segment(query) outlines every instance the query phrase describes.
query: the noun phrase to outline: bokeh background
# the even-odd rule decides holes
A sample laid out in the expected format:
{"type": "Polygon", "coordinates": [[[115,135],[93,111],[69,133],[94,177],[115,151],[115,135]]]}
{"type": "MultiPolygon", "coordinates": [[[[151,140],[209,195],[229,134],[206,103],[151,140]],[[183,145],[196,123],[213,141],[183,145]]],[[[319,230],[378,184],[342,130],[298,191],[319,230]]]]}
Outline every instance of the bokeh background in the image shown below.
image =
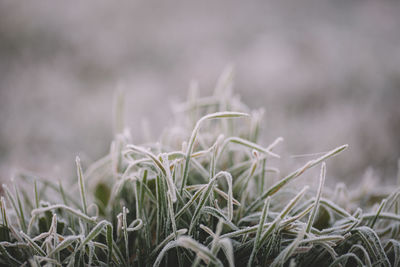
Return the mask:
{"type": "MultiPolygon", "coordinates": [[[[171,121],[171,104],[186,99],[188,84],[193,78],[199,81],[202,96],[211,92],[219,75],[227,64],[234,64],[236,76],[235,90],[249,106],[266,108],[263,142],[267,143],[279,136],[286,138],[282,150],[285,160],[296,161],[291,155],[326,151],[347,142],[351,148],[328,165],[328,175],[350,183],[356,183],[367,169],[371,167],[384,184],[395,179],[400,148],[400,1],[392,1],[151,1],[25,1],[1,0],[0,5],[0,181],[7,181],[15,169],[25,169],[45,176],[61,178],[74,175],[74,157],[79,154],[86,163],[92,161],[107,153],[112,136],[112,99],[117,86],[124,87],[126,94],[127,122],[137,143],[143,140],[141,128],[143,118],[147,118],[155,138],[171,121]]],[[[296,158],[297,163],[311,158],[296,158]]]]}

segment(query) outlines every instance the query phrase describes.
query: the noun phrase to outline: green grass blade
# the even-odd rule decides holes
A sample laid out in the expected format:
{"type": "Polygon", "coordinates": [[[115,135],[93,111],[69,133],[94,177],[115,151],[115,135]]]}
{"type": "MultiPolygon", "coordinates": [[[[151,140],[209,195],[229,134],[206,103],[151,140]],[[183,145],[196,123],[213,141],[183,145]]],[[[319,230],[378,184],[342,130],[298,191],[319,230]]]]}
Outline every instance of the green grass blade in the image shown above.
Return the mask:
{"type": "Polygon", "coordinates": [[[250,256],[247,266],[249,267],[253,266],[253,261],[256,254],[260,246],[260,240],[263,228],[264,222],[265,224],[266,217],[268,213],[270,202],[270,197],[267,197],[267,199],[265,201],[261,217],[259,222],[259,226],[257,229],[256,235],[254,241],[253,249],[250,256]]]}
{"type": "Polygon", "coordinates": [[[292,180],[298,177],[302,174],[307,170],[322,162],[328,158],[332,157],[336,155],[344,150],[349,146],[347,145],[343,145],[330,151],[325,154],[319,158],[316,159],[308,162],[304,166],[293,172],[284,178],[282,179],[274,185],[266,192],[261,196],[259,197],[249,206],[248,211],[252,211],[254,208],[258,206],[259,202],[266,198],[267,196],[271,196],[281,189],[281,188],[292,180]]]}
{"type": "Polygon", "coordinates": [[[320,179],[320,181],[314,206],[309,218],[306,229],[306,233],[309,233],[314,222],[315,216],[318,210],[320,198],[321,198],[323,188],[325,180],[326,172],[326,164],[323,162],[321,166],[320,179]]]}
{"type": "Polygon", "coordinates": [[[83,213],[87,215],[87,207],[86,194],[85,185],[82,168],[81,167],[80,158],[78,157],[76,157],[77,172],[78,178],[79,187],[81,199],[81,205],[83,212],[83,213]]]}
{"type": "Polygon", "coordinates": [[[181,195],[183,192],[184,187],[186,186],[188,173],[189,171],[189,167],[191,156],[193,152],[193,147],[199,130],[202,123],[203,122],[207,120],[213,119],[226,118],[237,118],[242,117],[249,116],[248,114],[239,112],[219,112],[215,113],[209,114],[201,118],[196,124],[193,130],[190,138],[188,144],[186,155],[184,170],[181,187],[180,192],[181,195]]]}

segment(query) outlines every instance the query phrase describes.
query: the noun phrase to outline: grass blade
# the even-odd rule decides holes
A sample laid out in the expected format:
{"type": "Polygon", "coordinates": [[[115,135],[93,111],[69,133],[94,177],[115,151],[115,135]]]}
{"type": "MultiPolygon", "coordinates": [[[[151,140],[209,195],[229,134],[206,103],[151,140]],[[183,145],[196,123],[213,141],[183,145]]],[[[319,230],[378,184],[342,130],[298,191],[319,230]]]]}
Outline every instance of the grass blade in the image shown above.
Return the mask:
{"type": "Polygon", "coordinates": [[[186,185],[189,168],[190,159],[193,152],[193,147],[199,130],[202,123],[203,122],[207,120],[213,119],[224,118],[237,118],[242,117],[249,116],[248,114],[239,112],[219,112],[215,113],[209,114],[201,118],[196,124],[193,130],[190,138],[188,144],[186,155],[184,170],[181,187],[180,192],[181,195],[183,192],[183,190],[186,185]]]}
{"type": "Polygon", "coordinates": [[[347,145],[343,145],[330,151],[319,158],[316,159],[308,162],[302,167],[287,176],[274,185],[266,192],[261,196],[259,197],[249,206],[248,211],[250,211],[251,212],[254,208],[258,206],[259,202],[266,198],[268,196],[270,196],[274,194],[281,189],[281,188],[292,180],[298,177],[302,174],[308,169],[309,169],[329,158],[336,155],[344,150],[349,146],[347,145]]]}
{"type": "Polygon", "coordinates": [[[81,167],[80,158],[78,157],[76,157],[77,172],[79,185],[80,194],[81,198],[81,202],[83,213],[87,215],[87,209],[86,194],[85,185],[82,168],[81,167]]]}
{"type": "Polygon", "coordinates": [[[309,233],[314,222],[315,216],[318,210],[319,204],[325,180],[326,172],[326,164],[323,162],[321,166],[320,178],[320,182],[317,193],[314,206],[309,218],[306,229],[306,233],[309,233]]]}
{"type": "Polygon", "coordinates": [[[256,254],[260,246],[260,240],[263,228],[264,222],[265,224],[266,217],[268,213],[270,202],[270,197],[267,197],[267,199],[265,201],[258,227],[255,239],[254,240],[253,250],[252,250],[249,261],[247,266],[249,267],[253,266],[253,261],[256,254]]]}

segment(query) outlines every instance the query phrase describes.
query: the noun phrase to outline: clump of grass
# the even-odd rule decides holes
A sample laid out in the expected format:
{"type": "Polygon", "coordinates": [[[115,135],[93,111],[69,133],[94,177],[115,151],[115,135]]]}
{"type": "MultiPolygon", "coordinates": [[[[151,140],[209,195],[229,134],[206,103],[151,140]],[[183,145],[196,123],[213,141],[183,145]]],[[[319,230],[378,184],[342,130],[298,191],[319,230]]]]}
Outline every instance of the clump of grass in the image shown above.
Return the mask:
{"type": "Polygon", "coordinates": [[[17,174],[18,183],[27,183],[32,186],[15,186],[13,191],[4,185],[5,196],[1,197],[0,264],[6,266],[39,266],[47,264],[57,266],[256,266],[400,266],[400,241],[399,189],[390,191],[377,188],[351,192],[342,184],[333,189],[325,188],[326,161],[346,149],[347,145],[339,146],[288,174],[277,179],[270,172],[279,173],[273,165],[273,158],[280,158],[273,150],[283,138],[277,139],[268,146],[259,145],[258,140],[262,111],[253,112],[231,93],[232,74],[228,72],[221,77],[213,96],[201,98],[192,92],[188,101],[176,108],[177,126],[164,132],[159,142],[140,145],[132,144],[128,130],[124,130],[122,114],[122,96],[117,97],[115,137],[108,155],[83,170],[77,157],[77,178],[72,181],[57,182],[24,173],[17,174]],[[298,181],[309,169],[321,165],[318,187],[300,187],[298,181]]]}

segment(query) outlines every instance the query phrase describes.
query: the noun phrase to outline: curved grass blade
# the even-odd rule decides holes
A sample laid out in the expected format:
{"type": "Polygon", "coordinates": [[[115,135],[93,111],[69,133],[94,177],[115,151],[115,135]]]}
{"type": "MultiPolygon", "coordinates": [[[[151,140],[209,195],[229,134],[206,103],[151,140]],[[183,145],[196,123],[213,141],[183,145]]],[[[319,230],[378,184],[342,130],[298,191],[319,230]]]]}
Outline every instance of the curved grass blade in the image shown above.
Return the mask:
{"type": "Polygon", "coordinates": [[[187,249],[189,249],[197,253],[197,255],[201,256],[203,260],[212,262],[218,266],[223,266],[220,260],[214,256],[210,250],[206,247],[193,239],[187,236],[180,236],[176,241],[172,241],[167,244],[162,250],[159,254],[153,265],[153,267],[158,267],[160,264],[163,258],[165,253],[170,249],[176,247],[183,247],[187,249]]]}
{"type": "Polygon", "coordinates": [[[249,116],[248,114],[239,112],[218,112],[210,114],[209,114],[203,117],[199,120],[197,122],[193,130],[187,146],[186,157],[183,176],[182,181],[180,192],[181,196],[182,195],[184,187],[186,186],[188,173],[189,171],[189,167],[191,156],[193,152],[193,147],[199,130],[202,123],[203,122],[207,120],[213,119],[226,118],[237,118],[242,117],[249,116]]]}

